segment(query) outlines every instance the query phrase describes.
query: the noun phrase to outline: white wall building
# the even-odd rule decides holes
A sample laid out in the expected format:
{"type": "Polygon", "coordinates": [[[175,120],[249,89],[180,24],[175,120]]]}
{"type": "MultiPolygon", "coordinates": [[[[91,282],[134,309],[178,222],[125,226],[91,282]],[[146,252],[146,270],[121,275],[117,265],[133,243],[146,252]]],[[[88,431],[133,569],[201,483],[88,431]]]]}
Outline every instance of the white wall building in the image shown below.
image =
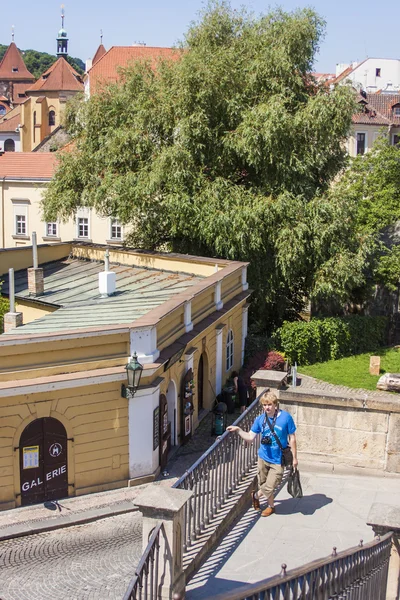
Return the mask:
{"type": "Polygon", "coordinates": [[[336,80],[332,83],[337,83],[341,81],[350,81],[355,88],[364,90],[368,93],[372,93],[380,91],[394,94],[400,92],[400,59],[368,58],[358,63],[355,62],[348,64],[341,63],[336,65],[336,80]]]}

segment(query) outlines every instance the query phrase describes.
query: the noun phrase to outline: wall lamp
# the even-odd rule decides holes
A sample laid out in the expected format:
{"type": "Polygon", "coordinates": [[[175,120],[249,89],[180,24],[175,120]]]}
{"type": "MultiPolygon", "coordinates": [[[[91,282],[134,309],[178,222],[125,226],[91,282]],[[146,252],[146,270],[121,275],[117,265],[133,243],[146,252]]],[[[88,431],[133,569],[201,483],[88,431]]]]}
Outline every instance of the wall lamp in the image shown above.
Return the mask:
{"type": "Polygon", "coordinates": [[[125,398],[129,400],[133,398],[139,386],[142,373],[143,367],[138,361],[136,352],[135,351],[129,363],[125,367],[127,375],[127,379],[128,385],[122,384],[121,389],[121,397],[125,398]]]}

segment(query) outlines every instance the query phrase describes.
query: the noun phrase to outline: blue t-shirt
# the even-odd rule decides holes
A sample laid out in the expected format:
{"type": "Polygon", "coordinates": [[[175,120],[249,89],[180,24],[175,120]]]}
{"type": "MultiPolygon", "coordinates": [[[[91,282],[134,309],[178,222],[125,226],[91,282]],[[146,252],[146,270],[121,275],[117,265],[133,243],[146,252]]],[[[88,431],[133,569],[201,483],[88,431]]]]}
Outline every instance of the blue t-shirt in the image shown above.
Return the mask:
{"type": "MultiPolygon", "coordinates": [[[[268,436],[270,437],[272,442],[271,445],[260,444],[258,454],[261,459],[267,462],[277,464],[281,464],[282,453],[278,444],[265,419],[268,418],[265,414],[262,414],[256,418],[251,428],[251,431],[257,434],[261,434],[261,438],[268,436]]],[[[280,441],[283,448],[288,447],[288,436],[295,433],[296,429],[292,416],[287,412],[283,410],[280,410],[274,425],[274,430],[280,441]]],[[[271,426],[273,423],[273,418],[270,419],[271,426]]]]}

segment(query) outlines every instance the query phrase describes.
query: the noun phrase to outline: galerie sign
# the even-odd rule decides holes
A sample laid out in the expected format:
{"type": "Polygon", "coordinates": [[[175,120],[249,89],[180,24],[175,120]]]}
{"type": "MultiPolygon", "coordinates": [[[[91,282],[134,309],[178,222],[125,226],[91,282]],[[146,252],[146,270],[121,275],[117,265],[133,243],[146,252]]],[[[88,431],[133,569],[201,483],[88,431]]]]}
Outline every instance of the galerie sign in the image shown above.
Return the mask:
{"type": "MultiPolygon", "coordinates": [[[[65,464],[60,467],[49,471],[44,475],[44,480],[49,481],[66,473],[67,467],[65,464]]],[[[43,485],[43,481],[42,481],[40,476],[30,481],[27,481],[22,484],[22,491],[26,492],[36,487],[43,485]]]]}

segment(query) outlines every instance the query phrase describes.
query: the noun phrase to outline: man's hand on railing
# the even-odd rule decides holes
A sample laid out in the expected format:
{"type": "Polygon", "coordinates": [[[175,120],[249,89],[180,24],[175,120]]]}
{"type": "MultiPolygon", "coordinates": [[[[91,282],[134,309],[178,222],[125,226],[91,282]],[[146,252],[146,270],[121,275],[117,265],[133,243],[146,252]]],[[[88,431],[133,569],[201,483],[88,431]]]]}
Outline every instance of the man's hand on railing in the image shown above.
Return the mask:
{"type": "Polygon", "coordinates": [[[232,432],[237,432],[241,438],[248,442],[252,442],[256,436],[255,432],[250,431],[246,431],[242,430],[239,426],[237,426],[232,425],[227,427],[227,431],[232,432]]]}

